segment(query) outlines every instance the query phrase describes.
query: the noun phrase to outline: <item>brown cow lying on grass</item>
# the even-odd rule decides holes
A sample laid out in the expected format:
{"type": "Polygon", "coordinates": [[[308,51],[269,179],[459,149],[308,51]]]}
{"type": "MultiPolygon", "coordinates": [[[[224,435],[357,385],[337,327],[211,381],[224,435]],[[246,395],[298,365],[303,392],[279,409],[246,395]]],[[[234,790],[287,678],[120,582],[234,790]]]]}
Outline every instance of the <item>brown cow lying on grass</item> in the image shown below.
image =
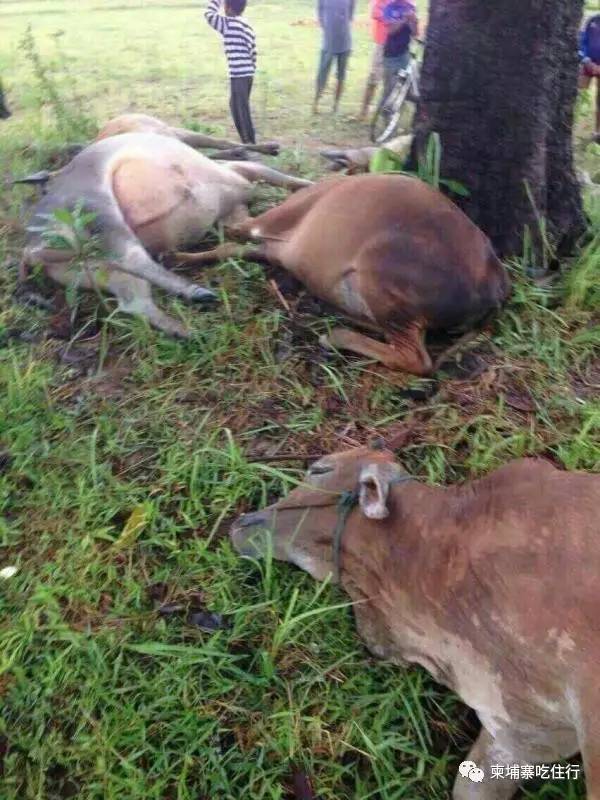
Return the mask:
{"type": "Polygon", "coordinates": [[[509,292],[509,278],[486,236],[444,195],[418,179],[400,175],[360,175],[325,180],[290,197],[277,207],[233,227],[230,234],[237,239],[259,243],[243,250],[230,242],[203,254],[175,253],[180,263],[200,264],[234,255],[268,262],[287,269],[315,295],[338,308],[362,327],[384,335],[387,344],[345,328],[336,328],[322,342],[329,346],[349,350],[379,361],[389,367],[421,375],[429,374],[434,368],[423,339],[427,330],[470,330],[501,306],[509,292]]]}
{"type": "Polygon", "coordinates": [[[256,555],[265,552],[265,531],[272,532],[273,557],[296,564],[320,581],[331,573],[352,598],[358,630],[372,653],[400,664],[418,663],[475,709],[483,728],[468,757],[486,774],[483,782],[474,783],[458,774],[453,793],[454,800],[509,800],[519,783],[506,777],[492,779],[492,765],[548,763],[583,753],[589,800],[600,799],[600,475],[561,472],[548,462],[534,459],[515,460],[480,480],[446,488],[424,485],[408,475],[389,452],[364,448],[325,457],[313,465],[304,482],[282,500],[260,512],[241,517],[231,530],[232,543],[241,554],[256,555]]]}

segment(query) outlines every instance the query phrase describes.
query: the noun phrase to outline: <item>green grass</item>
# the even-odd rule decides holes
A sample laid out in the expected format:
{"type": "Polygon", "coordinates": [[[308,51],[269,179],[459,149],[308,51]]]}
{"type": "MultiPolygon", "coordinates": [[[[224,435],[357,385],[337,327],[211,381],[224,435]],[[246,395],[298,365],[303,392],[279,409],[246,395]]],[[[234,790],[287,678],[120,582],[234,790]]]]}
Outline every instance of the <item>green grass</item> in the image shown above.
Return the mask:
{"type": "MultiPolygon", "coordinates": [[[[0,449],[0,568],[15,564],[17,576],[0,582],[1,799],[188,800],[288,797],[292,771],[305,770],[323,800],[444,798],[476,729],[466,708],[417,669],[403,670],[369,658],[358,637],[344,595],[283,564],[254,564],[235,557],[224,534],[234,515],[260,506],[288,488],[302,464],[276,457],[327,452],[410,423],[412,433],[400,455],[414,474],[433,482],[453,482],[484,473],[514,457],[543,453],[572,469],[600,470],[600,329],[598,315],[600,208],[589,206],[595,238],[550,289],[535,287],[514,264],[515,292],[491,339],[477,346],[483,372],[472,380],[447,379],[427,401],[406,394],[422,383],[354,358],[324,357],[315,342],[330,322],[305,310],[291,320],[271,294],[262,268],[232,262],[205,273],[219,288],[223,302],[218,312],[202,314],[163,298],[172,313],[185,318],[195,332],[191,342],[173,342],[134,320],[111,314],[113,301],[81,296],[70,326],[64,316],[23,307],[12,298],[29,190],[7,191],[0,200],[0,449]],[[228,627],[210,633],[186,623],[185,614],[162,619],[155,611],[157,595],[165,602],[196,603],[224,615],[228,627]],[[67,341],[90,320],[89,341],[67,341]],[[44,335],[67,328],[67,340],[44,335]]],[[[125,109],[147,110],[171,119],[230,133],[218,45],[193,5],[49,1],[0,5],[3,36],[0,66],[16,114],[2,129],[1,175],[45,166],[56,148],[125,109]],[[39,84],[19,43],[29,20],[43,65],[48,65],[63,108],[42,101],[39,84]]],[[[260,131],[286,142],[282,163],[313,173],[320,167],[304,150],[322,141],[361,141],[365,132],[347,117],[357,109],[369,49],[366,29],[359,29],[349,91],[340,118],[307,116],[318,35],[311,26],[286,24],[312,17],[312,2],[257,2],[252,14],[265,51],[256,93],[260,131]]],[[[530,788],[529,798],[583,798],[583,787],[560,782],[530,788]]],[[[580,146],[589,121],[583,108],[578,129],[580,163],[593,163],[595,153],[580,146]]]]}

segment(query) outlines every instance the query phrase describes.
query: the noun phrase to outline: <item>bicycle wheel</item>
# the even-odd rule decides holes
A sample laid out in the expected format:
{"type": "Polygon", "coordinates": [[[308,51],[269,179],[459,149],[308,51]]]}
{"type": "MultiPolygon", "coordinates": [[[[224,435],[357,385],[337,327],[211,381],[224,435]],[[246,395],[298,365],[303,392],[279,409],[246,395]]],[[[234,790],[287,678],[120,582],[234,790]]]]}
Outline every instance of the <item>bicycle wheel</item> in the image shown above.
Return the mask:
{"type": "Polygon", "coordinates": [[[382,97],[374,114],[371,124],[371,129],[370,133],[372,142],[378,144],[382,144],[392,138],[396,131],[409,93],[410,83],[406,75],[398,80],[388,97],[382,97]]]}

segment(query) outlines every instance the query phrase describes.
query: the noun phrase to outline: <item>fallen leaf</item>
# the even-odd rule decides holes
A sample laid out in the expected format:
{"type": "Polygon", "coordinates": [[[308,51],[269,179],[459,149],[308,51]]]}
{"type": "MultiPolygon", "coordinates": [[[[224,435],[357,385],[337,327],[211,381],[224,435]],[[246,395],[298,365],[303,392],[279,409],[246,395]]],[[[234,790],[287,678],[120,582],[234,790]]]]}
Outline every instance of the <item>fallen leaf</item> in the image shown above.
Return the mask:
{"type": "Polygon", "coordinates": [[[158,582],[147,586],[146,591],[148,596],[151,601],[156,602],[162,603],[166,597],[168,592],[168,585],[164,582],[158,582]]]}
{"type": "Polygon", "coordinates": [[[536,409],[536,405],[530,394],[526,392],[509,392],[505,394],[505,401],[507,405],[517,410],[524,412],[534,412],[536,409]]]}
{"type": "Polygon", "coordinates": [[[18,567],[14,566],[6,566],[0,570],[0,578],[5,579],[9,579],[15,576],[18,571],[18,567]]]}
{"type": "Polygon", "coordinates": [[[149,508],[144,505],[139,505],[134,508],[126,522],[122,532],[118,539],[113,543],[113,549],[120,550],[130,547],[134,544],[146,526],[150,517],[149,508]]]}
{"type": "Polygon", "coordinates": [[[200,610],[189,613],[187,619],[187,623],[195,626],[207,632],[211,632],[229,627],[229,622],[225,620],[222,614],[218,613],[210,612],[206,610],[200,610]]]}
{"type": "Polygon", "coordinates": [[[316,796],[310,777],[302,770],[296,766],[292,765],[292,770],[291,774],[293,795],[296,800],[317,800],[316,796]]]}
{"type": "Polygon", "coordinates": [[[4,777],[4,762],[9,750],[9,744],[8,740],[4,736],[0,736],[0,777],[4,777]]]}

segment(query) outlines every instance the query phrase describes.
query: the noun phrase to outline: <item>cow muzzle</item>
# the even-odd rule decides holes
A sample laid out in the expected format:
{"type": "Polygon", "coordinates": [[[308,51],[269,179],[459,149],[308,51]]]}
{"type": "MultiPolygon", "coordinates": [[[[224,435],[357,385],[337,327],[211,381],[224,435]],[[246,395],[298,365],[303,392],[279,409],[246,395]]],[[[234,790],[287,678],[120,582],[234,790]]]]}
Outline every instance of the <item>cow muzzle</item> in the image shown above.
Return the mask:
{"type": "Polygon", "coordinates": [[[243,515],[236,520],[230,531],[230,538],[235,549],[241,555],[257,558],[264,556],[267,550],[271,533],[270,526],[273,514],[266,510],[243,515]]]}

